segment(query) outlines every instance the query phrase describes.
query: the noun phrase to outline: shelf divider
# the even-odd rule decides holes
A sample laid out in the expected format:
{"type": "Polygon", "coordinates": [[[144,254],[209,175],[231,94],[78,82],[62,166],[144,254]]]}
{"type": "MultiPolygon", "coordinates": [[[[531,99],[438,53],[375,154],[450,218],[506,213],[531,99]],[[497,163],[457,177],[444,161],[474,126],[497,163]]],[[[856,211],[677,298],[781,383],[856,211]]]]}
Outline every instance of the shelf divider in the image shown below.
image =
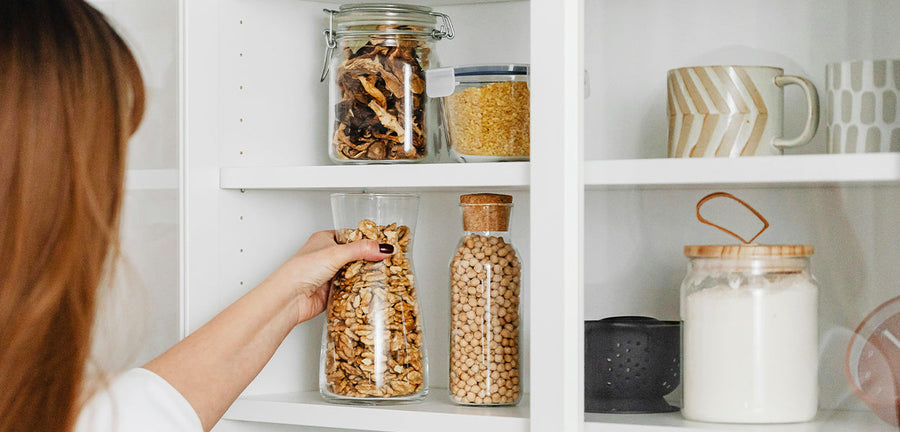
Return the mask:
{"type": "Polygon", "coordinates": [[[812,422],[785,424],[733,424],[696,422],[685,420],[679,412],[659,414],[601,414],[585,413],[584,432],[864,432],[896,432],[897,430],[881,420],[872,413],[867,411],[820,410],[812,422]]]}
{"type": "Polygon", "coordinates": [[[869,153],[865,154],[802,155],[726,158],[604,160],[586,161],[585,166],[585,185],[587,189],[597,189],[631,187],[652,187],[722,185],[786,186],[806,185],[810,186],[833,185],[862,185],[900,183],[900,153],[869,153]]]}
{"type": "MultiPolygon", "coordinates": [[[[587,190],[630,188],[700,187],[717,185],[779,187],[804,186],[861,186],[887,184],[900,184],[900,153],[871,153],[865,154],[772,156],[768,157],[673,159],[594,160],[584,162],[584,183],[587,190]]],[[[460,190],[486,188],[505,190],[530,190],[530,163],[525,162],[459,164],[453,163],[397,165],[250,167],[224,167],[220,169],[219,185],[223,189],[320,190],[372,189],[379,190],[460,190]]],[[[169,185],[175,170],[159,170],[169,185]]],[[[143,172],[136,172],[133,180],[144,179],[143,172]]],[[[145,189],[147,181],[132,182],[145,189]]]]}
{"type": "Polygon", "coordinates": [[[439,189],[449,190],[484,187],[525,190],[529,184],[529,162],[505,162],[501,163],[474,163],[470,164],[450,163],[426,164],[334,166],[243,167],[226,167],[220,169],[220,188],[225,189],[322,190],[347,189],[439,189]]]}

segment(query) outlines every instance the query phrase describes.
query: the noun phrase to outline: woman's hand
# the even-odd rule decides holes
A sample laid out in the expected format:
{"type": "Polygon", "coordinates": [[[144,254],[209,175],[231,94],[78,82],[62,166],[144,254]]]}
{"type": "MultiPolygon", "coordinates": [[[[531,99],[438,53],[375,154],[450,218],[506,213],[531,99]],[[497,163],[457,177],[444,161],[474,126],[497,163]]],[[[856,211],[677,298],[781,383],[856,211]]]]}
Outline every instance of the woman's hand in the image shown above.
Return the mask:
{"type": "Polygon", "coordinates": [[[393,254],[393,247],[370,240],[359,241],[344,245],[336,244],[332,230],[314,233],[302,248],[259,285],[247,293],[199,329],[166,352],[144,366],[165,379],[189,401],[200,418],[205,430],[209,431],[243,390],[264,366],[284,339],[296,325],[317,315],[324,309],[331,279],[344,264],[359,259],[379,261],[393,254]]]}
{"type": "Polygon", "coordinates": [[[339,269],[346,263],[357,260],[380,261],[393,254],[393,247],[388,244],[380,244],[373,240],[363,240],[341,245],[335,242],[333,231],[321,231],[312,235],[296,254],[286,261],[263,282],[287,287],[292,290],[297,301],[297,324],[313,318],[324,310],[331,280],[339,269]]]}

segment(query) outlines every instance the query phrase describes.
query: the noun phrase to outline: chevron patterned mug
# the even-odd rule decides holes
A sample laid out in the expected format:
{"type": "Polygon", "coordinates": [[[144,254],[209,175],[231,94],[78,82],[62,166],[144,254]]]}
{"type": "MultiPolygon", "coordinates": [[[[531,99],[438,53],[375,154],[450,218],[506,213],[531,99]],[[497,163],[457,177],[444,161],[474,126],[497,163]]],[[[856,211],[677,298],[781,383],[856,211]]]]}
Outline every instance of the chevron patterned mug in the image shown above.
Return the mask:
{"type": "Polygon", "coordinates": [[[668,100],[667,111],[669,118],[668,141],[668,157],[728,157],[770,155],[781,155],[784,148],[807,144],[813,138],[819,122],[819,110],[818,97],[815,87],[809,80],[797,76],[785,75],[782,68],[760,66],[701,66],[680,68],[668,71],[668,100]],[[787,139],[783,136],[784,98],[783,86],[795,83],[805,91],[808,108],[808,114],[804,128],[798,137],[787,139]]]}

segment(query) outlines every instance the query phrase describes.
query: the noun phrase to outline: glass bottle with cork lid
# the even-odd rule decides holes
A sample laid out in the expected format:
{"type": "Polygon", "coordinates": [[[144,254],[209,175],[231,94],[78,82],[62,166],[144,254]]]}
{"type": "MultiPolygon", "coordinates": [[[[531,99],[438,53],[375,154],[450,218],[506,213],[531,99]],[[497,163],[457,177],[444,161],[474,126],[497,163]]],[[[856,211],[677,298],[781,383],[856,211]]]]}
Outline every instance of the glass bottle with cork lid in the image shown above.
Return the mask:
{"type": "Polygon", "coordinates": [[[510,240],[509,230],[512,196],[483,193],[462,195],[460,201],[463,223],[463,234],[450,264],[450,340],[449,391],[451,399],[458,404],[492,406],[516,405],[521,397],[520,348],[519,337],[522,263],[510,240]]]}
{"type": "Polygon", "coordinates": [[[690,245],[683,248],[689,260],[688,271],[681,287],[681,315],[683,322],[683,416],[690,420],[730,423],[785,423],[809,421],[816,415],[818,399],[818,372],[817,283],[810,271],[810,258],[814,251],[812,246],[797,244],[758,244],[753,242],[770,225],[762,215],[746,203],[730,194],[719,192],[705,196],[697,205],[697,217],[700,222],[717,228],[741,240],[740,245],[690,245]],[[763,229],[749,240],[709,221],[699,213],[704,202],[717,197],[731,198],[743,205],[763,222],[763,229]]]}

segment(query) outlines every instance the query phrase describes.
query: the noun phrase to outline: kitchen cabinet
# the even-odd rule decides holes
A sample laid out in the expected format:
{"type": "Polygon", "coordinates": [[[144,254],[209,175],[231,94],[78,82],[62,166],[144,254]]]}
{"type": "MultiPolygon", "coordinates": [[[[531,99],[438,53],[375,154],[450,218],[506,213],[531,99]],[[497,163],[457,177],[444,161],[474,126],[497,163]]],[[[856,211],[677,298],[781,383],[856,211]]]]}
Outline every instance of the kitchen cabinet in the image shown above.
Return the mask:
{"type": "MultiPolygon", "coordinates": [[[[178,325],[184,337],[265,277],[313,232],[332,227],[328,196],[331,191],[409,191],[423,194],[415,252],[431,375],[431,396],[422,404],[376,407],[327,404],[316,394],[322,317],[297,327],[255,381],[227,413],[218,431],[370,430],[613,431],[891,431],[855,399],[843,379],[843,352],[853,328],[875,305],[899,293],[900,159],[897,154],[825,155],[823,126],[812,143],[782,156],[733,159],[666,160],[665,71],[673,67],[707,64],[765,64],[810,78],[823,94],[825,63],[856,58],[900,58],[900,4],[891,1],[813,0],[712,1],[708,0],[541,0],[502,2],[467,0],[418,0],[452,16],[458,37],[436,44],[442,64],[531,63],[532,162],[385,166],[333,166],[327,156],[327,86],[318,82],[324,48],[324,9],[340,4],[294,0],[181,0],[178,5],[178,89],[160,91],[177,95],[179,160],[141,165],[148,155],[131,160],[132,166],[154,171],[129,171],[129,182],[137,188],[172,187],[177,177],[180,243],[170,256],[179,256],[178,325]],[[762,242],[809,243],[816,247],[811,269],[820,280],[820,413],[813,423],[765,426],[707,424],[684,421],[678,413],[651,415],[583,415],[583,320],[632,313],[678,320],[678,288],[687,263],[680,248],[686,244],[731,242],[694,220],[694,205],[701,196],[724,189],[750,202],[773,222],[762,242]],[[453,406],[446,395],[448,360],[448,262],[458,237],[458,194],[476,191],[500,191],[514,195],[513,239],[525,261],[522,338],[525,397],[518,407],[482,408],[453,406]]],[[[798,132],[804,108],[799,91],[786,92],[786,133],[798,132]]],[[[739,225],[747,221],[723,208],[724,219],[739,225]]]]}

